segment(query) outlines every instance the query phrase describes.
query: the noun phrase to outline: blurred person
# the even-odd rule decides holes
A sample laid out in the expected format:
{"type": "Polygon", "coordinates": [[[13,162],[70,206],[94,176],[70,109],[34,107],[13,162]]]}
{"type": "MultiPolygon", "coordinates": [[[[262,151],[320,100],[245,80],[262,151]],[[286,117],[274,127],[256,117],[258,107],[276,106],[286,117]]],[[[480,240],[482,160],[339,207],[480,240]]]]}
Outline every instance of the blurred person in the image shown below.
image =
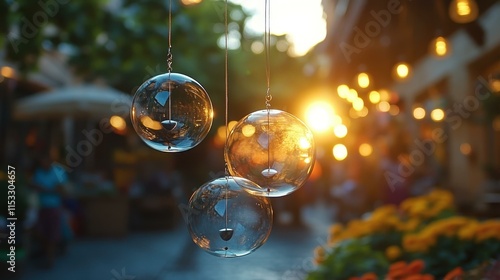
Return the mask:
{"type": "Polygon", "coordinates": [[[41,243],[41,248],[44,258],[44,265],[49,268],[53,266],[58,247],[62,239],[63,231],[68,229],[63,225],[66,220],[63,208],[63,196],[65,192],[65,186],[68,181],[66,171],[61,167],[53,163],[49,156],[43,156],[39,158],[34,170],[31,182],[31,186],[37,191],[39,203],[37,231],[37,236],[41,243]]]}

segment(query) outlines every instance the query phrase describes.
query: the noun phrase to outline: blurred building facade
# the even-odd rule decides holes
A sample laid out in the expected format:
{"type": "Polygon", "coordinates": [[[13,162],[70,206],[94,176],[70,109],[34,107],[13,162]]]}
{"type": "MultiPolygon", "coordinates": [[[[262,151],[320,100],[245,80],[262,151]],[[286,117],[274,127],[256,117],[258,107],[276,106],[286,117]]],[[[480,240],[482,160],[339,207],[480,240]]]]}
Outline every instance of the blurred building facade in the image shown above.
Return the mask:
{"type": "MultiPolygon", "coordinates": [[[[356,90],[370,112],[366,118],[380,119],[382,113],[378,102],[385,102],[398,110],[392,113],[385,111],[387,116],[402,122],[409,139],[396,139],[407,143],[405,160],[400,159],[400,168],[395,178],[404,178],[416,175],[422,169],[430,169],[439,179],[435,183],[453,189],[460,204],[467,208],[481,209],[488,204],[499,204],[500,200],[494,189],[499,187],[500,157],[500,34],[497,29],[500,24],[500,1],[466,1],[477,14],[466,22],[459,22],[452,17],[458,1],[367,1],[324,0],[323,4],[327,18],[328,27],[327,38],[316,50],[318,73],[336,94],[337,85],[345,84],[356,90]],[[409,76],[403,79],[395,75],[394,66],[403,61],[409,65],[409,76]],[[369,87],[358,85],[356,78],[359,73],[367,73],[370,78],[369,87]],[[371,91],[387,93],[386,99],[371,102],[371,91]],[[435,43],[438,37],[444,39],[445,43],[435,43]]],[[[374,133],[371,138],[373,142],[379,133],[374,133]]],[[[348,107],[352,106],[347,102],[341,103],[348,107]]],[[[364,133],[371,133],[368,126],[364,133]]]]}

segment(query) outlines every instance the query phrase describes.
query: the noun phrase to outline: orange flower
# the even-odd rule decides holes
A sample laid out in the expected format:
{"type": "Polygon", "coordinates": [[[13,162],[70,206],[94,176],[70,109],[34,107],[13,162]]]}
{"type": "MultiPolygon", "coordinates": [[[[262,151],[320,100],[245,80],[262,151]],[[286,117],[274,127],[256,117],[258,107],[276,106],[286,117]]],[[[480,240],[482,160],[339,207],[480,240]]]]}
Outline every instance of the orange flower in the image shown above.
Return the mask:
{"type": "Polygon", "coordinates": [[[433,275],[428,274],[424,274],[424,276],[423,274],[421,280],[433,280],[435,279],[433,275]]]}
{"type": "Polygon", "coordinates": [[[462,268],[460,267],[456,267],[456,268],[447,273],[443,280],[451,280],[462,279],[462,276],[464,272],[462,268]]]}
{"type": "Polygon", "coordinates": [[[406,275],[407,267],[407,266],[406,262],[402,261],[401,261],[393,263],[389,268],[388,277],[390,279],[396,279],[402,277],[406,275]]]}
{"type": "Polygon", "coordinates": [[[415,260],[408,264],[407,268],[408,274],[418,274],[424,269],[425,265],[425,263],[421,260],[415,260]]]}
{"type": "Polygon", "coordinates": [[[362,275],[361,280],[378,280],[378,278],[376,274],[372,272],[368,273],[364,273],[366,274],[362,275]]]}

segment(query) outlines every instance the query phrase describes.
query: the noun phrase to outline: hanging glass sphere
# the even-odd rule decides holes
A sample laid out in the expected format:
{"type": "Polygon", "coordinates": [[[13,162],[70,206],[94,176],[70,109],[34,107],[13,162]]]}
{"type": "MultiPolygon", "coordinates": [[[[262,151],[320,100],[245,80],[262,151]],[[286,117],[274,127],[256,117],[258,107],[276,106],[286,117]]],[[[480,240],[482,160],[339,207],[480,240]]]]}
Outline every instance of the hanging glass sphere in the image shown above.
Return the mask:
{"type": "Polygon", "coordinates": [[[255,188],[250,185],[247,189],[251,194],[272,197],[284,196],[298,189],[304,184],[311,173],[315,158],[315,147],[312,133],[302,121],[293,115],[280,110],[270,109],[251,113],[239,121],[233,128],[228,137],[225,150],[225,158],[231,175],[247,178],[261,187],[255,188]]]}
{"type": "Polygon", "coordinates": [[[185,75],[176,73],[165,73],[149,79],[139,87],[134,96],[131,108],[131,120],[134,128],[142,140],[153,149],[164,152],[181,152],[191,149],[200,143],[208,133],[211,127],[213,118],[213,108],[209,95],[201,85],[193,79],[185,75]]]}
{"type": "Polygon", "coordinates": [[[249,254],[265,243],[271,232],[273,217],[273,213],[270,201],[265,197],[254,196],[245,191],[244,187],[258,188],[259,186],[247,179],[229,176],[225,176],[206,183],[193,193],[189,201],[188,222],[189,231],[194,242],[200,247],[210,254],[221,257],[237,257],[249,254]]]}

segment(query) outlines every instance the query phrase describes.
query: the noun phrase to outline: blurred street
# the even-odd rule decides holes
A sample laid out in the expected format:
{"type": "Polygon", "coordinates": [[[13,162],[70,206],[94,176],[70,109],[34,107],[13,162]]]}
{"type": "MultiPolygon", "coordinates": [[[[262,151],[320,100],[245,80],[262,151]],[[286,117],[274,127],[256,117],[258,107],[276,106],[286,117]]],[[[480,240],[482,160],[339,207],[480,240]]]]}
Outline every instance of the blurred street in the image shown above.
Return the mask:
{"type": "MultiPolygon", "coordinates": [[[[251,254],[243,257],[231,259],[223,259],[212,256],[197,247],[192,241],[186,227],[182,224],[169,231],[139,232],[132,233],[121,239],[98,239],[86,238],[78,239],[71,243],[65,255],[58,258],[53,268],[49,269],[40,268],[33,262],[29,262],[20,279],[54,280],[67,279],[77,280],[100,279],[122,280],[179,279],[235,279],[239,280],[252,279],[303,279],[307,270],[312,268],[313,250],[316,246],[321,245],[326,241],[327,226],[330,222],[332,211],[321,204],[302,209],[302,216],[305,225],[296,227],[282,226],[275,226],[268,241],[261,247],[251,254]]],[[[275,225],[279,219],[275,216],[275,225]]]]}

